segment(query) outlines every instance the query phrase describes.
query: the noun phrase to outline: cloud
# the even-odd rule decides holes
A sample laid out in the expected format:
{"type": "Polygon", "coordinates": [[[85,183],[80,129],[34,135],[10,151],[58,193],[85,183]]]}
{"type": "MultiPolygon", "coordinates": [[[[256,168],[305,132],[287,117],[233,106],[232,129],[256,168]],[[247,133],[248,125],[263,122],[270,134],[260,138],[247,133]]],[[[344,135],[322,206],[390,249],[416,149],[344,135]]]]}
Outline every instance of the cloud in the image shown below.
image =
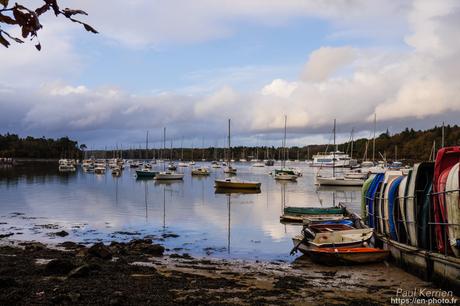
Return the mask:
{"type": "Polygon", "coordinates": [[[338,47],[334,48],[330,47],[323,47],[311,53],[310,58],[302,72],[301,79],[308,82],[308,81],[317,82],[326,80],[341,68],[346,65],[351,63],[355,58],[355,51],[350,47],[338,47]]]}
{"type": "Polygon", "coordinates": [[[305,142],[303,135],[328,133],[333,119],[337,118],[343,129],[354,127],[363,130],[368,129],[375,111],[381,125],[399,127],[423,121],[424,127],[429,127],[442,117],[449,118],[460,112],[460,42],[454,37],[460,37],[460,4],[456,1],[417,1],[401,7],[397,2],[339,1],[335,2],[303,1],[264,2],[254,1],[214,1],[176,2],[132,1],[126,2],[114,1],[110,4],[85,0],[72,3],[91,12],[92,24],[103,32],[105,37],[126,46],[142,48],[175,42],[188,43],[222,37],[238,30],[235,20],[242,19],[270,26],[277,26],[297,17],[310,16],[331,20],[334,26],[344,25],[341,30],[358,30],[368,26],[376,36],[389,24],[384,18],[395,15],[397,24],[406,23],[408,32],[398,33],[405,44],[404,48],[365,47],[348,43],[343,46],[323,45],[305,55],[306,63],[298,66],[299,79],[269,78],[254,90],[238,91],[233,85],[238,82],[257,83],[267,75],[281,71],[264,67],[247,66],[216,70],[210,69],[188,74],[184,77],[203,86],[142,95],[109,85],[99,87],[72,81],[72,76],[84,67],[84,57],[76,53],[72,46],[73,40],[66,36],[72,31],[67,23],[61,27],[48,26],[42,37],[50,47],[40,53],[30,49],[18,47],[5,55],[0,74],[10,76],[0,80],[0,131],[22,131],[26,133],[72,134],[86,141],[132,142],[137,138],[142,139],[146,129],[158,130],[158,140],[162,126],[167,126],[170,137],[224,139],[226,132],[226,119],[232,117],[234,136],[249,140],[256,134],[273,133],[280,137],[284,123],[282,115],[288,115],[289,136],[305,142]],[[348,14],[342,14],[345,6],[348,14]],[[205,79],[214,79],[206,84],[205,79]]]}

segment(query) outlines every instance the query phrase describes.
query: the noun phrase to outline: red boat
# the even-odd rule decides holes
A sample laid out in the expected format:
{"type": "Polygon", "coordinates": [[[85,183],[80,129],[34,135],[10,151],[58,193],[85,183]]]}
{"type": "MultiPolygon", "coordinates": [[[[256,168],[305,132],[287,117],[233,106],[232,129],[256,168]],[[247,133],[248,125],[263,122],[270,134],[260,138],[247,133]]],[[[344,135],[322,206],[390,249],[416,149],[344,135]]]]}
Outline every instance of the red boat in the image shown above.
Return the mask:
{"type": "Polygon", "coordinates": [[[460,146],[454,147],[446,147],[439,150],[436,157],[433,181],[433,193],[436,195],[433,197],[434,203],[434,219],[435,223],[436,247],[441,254],[446,252],[444,239],[446,231],[445,225],[441,225],[447,223],[447,217],[445,203],[445,183],[446,178],[449,171],[456,163],[460,162],[460,146]]]}
{"type": "Polygon", "coordinates": [[[307,251],[307,254],[315,261],[323,264],[330,265],[343,265],[364,264],[380,262],[386,259],[389,255],[389,251],[376,248],[366,247],[359,247],[357,248],[317,248],[307,251]]]}

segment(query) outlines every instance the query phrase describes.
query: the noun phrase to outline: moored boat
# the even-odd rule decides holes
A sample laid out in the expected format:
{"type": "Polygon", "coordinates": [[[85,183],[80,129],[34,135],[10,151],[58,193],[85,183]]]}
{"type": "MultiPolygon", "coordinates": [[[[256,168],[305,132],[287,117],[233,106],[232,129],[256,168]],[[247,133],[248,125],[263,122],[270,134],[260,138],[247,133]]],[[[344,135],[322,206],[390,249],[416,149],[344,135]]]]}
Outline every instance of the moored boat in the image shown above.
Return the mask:
{"type": "Polygon", "coordinates": [[[195,168],[191,170],[191,175],[199,175],[206,176],[210,174],[210,173],[207,167],[198,167],[200,168],[195,168]]]}
{"type": "Polygon", "coordinates": [[[156,180],[182,180],[184,176],[185,175],[181,173],[177,173],[169,171],[163,171],[165,172],[160,172],[155,175],[154,178],[156,180]]]}
{"type": "Polygon", "coordinates": [[[228,189],[232,188],[239,189],[256,189],[256,190],[260,189],[262,183],[258,182],[250,181],[245,181],[228,178],[225,179],[219,179],[215,180],[215,188],[219,188],[228,189]]]}

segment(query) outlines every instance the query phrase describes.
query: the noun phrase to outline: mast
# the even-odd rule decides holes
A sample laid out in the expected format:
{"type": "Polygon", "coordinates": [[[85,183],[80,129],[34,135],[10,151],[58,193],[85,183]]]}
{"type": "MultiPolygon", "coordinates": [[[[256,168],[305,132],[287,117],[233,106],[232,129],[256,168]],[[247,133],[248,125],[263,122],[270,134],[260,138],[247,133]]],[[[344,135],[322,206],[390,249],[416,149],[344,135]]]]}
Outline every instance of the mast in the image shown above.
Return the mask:
{"type": "Polygon", "coordinates": [[[443,148],[445,143],[445,126],[443,121],[442,126],[442,135],[441,148],[443,148]]]}
{"type": "Polygon", "coordinates": [[[202,137],[202,162],[204,159],[204,137],[202,137]]]}
{"type": "Polygon", "coordinates": [[[183,137],[182,135],[181,142],[181,161],[185,160],[183,158],[183,137]]]}
{"type": "Polygon", "coordinates": [[[230,169],[230,160],[231,144],[231,140],[230,136],[231,130],[231,119],[228,119],[228,147],[227,160],[227,164],[230,169]]]}
{"type": "MultiPolygon", "coordinates": [[[[333,131],[334,137],[333,135],[334,146],[336,146],[336,119],[334,119],[334,126],[333,131]]],[[[333,177],[335,177],[335,156],[336,152],[334,150],[333,155],[333,177]]]]}
{"type": "Polygon", "coordinates": [[[146,136],[146,153],[145,155],[147,161],[148,158],[148,145],[149,131],[147,131],[146,136]]]}
{"type": "MultiPolygon", "coordinates": [[[[163,136],[163,152],[165,152],[166,144],[166,127],[164,127],[163,136]]],[[[163,169],[165,172],[165,163],[163,160],[163,169]]]]}
{"type": "Polygon", "coordinates": [[[373,149],[372,160],[374,164],[375,162],[375,142],[376,138],[375,140],[376,132],[376,113],[374,113],[374,123],[373,140],[373,149]]]}
{"type": "Polygon", "coordinates": [[[352,128],[351,135],[351,146],[350,159],[354,158],[353,157],[353,152],[354,136],[354,128],[352,128]]]}
{"type": "Polygon", "coordinates": [[[283,168],[285,168],[286,160],[286,143],[287,121],[287,117],[285,114],[284,119],[284,132],[283,149],[283,168]]]}

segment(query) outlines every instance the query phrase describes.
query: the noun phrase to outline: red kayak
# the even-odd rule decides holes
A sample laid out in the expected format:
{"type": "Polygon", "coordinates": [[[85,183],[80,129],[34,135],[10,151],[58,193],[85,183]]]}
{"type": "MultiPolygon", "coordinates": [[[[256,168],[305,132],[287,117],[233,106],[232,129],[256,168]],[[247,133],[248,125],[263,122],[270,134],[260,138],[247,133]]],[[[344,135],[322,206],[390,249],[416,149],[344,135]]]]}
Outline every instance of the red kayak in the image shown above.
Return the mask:
{"type": "Polygon", "coordinates": [[[446,227],[440,224],[447,223],[447,215],[445,205],[445,194],[439,192],[444,192],[447,176],[451,168],[460,161],[460,146],[454,147],[446,147],[439,150],[436,157],[433,182],[433,193],[439,193],[433,197],[434,203],[434,220],[436,224],[435,226],[436,244],[437,248],[440,253],[446,253],[444,238],[446,233],[446,227]]]}
{"type": "Polygon", "coordinates": [[[356,248],[318,248],[312,249],[307,252],[310,257],[315,261],[321,263],[329,265],[339,265],[362,264],[380,262],[386,259],[389,255],[389,251],[376,248],[366,247],[360,247],[356,248]]]}

